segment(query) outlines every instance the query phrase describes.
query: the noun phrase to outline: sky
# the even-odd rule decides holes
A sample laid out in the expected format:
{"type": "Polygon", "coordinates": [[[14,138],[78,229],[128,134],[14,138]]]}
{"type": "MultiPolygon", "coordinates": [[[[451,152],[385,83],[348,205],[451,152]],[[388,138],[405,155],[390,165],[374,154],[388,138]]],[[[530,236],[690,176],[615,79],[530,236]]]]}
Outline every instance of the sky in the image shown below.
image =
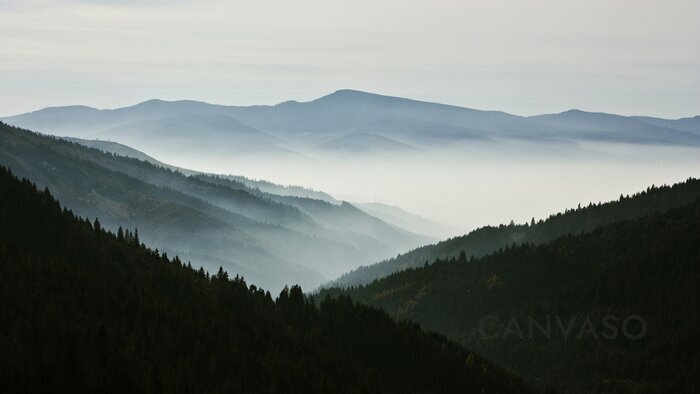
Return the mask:
{"type": "Polygon", "coordinates": [[[95,0],[0,0],[0,116],[16,114],[49,106],[81,104],[102,108],[126,106],[155,97],[166,100],[191,99],[230,105],[273,104],[288,100],[306,101],[345,88],[477,108],[500,110],[521,115],[559,112],[573,108],[630,115],[646,115],[673,118],[700,115],[700,0],[534,0],[406,0],[298,1],[244,0],[230,1],[208,0],[95,0]]]}

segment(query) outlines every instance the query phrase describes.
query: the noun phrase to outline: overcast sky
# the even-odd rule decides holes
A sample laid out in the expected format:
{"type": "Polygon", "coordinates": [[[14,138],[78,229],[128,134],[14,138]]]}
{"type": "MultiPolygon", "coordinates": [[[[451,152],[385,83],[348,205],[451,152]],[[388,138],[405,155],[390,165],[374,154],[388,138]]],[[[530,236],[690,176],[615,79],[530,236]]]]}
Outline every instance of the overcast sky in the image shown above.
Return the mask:
{"type": "Polygon", "coordinates": [[[571,108],[627,114],[641,114],[675,118],[700,114],[700,0],[559,0],[535,1],[513,0],[399,0],[304,1],[236,0],[64,1],[0,0],[0,115],[9,115],[54,105],[81,104],[105,108],[129,105],[151,98],[200,100],[224,104],[272,104],[291,99],[302,101],[313,99],[343,87],[482,109],[496,109],[523,115],[558,112],[571,108]]]}

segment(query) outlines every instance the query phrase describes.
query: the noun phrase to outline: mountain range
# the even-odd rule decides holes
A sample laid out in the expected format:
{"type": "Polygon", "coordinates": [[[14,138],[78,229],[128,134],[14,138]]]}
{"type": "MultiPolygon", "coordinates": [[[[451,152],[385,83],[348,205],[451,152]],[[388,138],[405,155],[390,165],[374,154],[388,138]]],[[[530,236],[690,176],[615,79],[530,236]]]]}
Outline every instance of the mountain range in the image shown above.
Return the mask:
{"type": "MultiPolygon", "coordinates": [[[[204,391],[335,392],[341,387],[348,392],[531,392],[530,388],[568,392],[652,393],[697,391],[698,360],[697,311],[700,181],[692,178],[672,186],[655,186],[605,203],[592,201],[539,220],[480,227],[466,234],[435,243],[456,230],[391,205],[377,202],[349,202],[323,191],[191,168],[181,163],[209,163],[208,169],[241,158],[276,169],[297,160],[322,169],[334,182],[360,186],[366,171],[378,171],[373,181],[390,184],[392,174],[407,177],[411,197],[419,190],[437,206],[458,187],[469,192],[494,194],[490,187],[521,183],[547,194],[550,183],[534,181],[540,172],[513,172],[523,160],[542,159],[544,171],[575,158],[564,154],[582,146],[603,146],[624,158],[626,145],[646,146],[653,171],[665,172],[665,156],[654,152],[693,154],[700,145],[700,117],[673,120],[578,111],[526,117],[346,90],[308,102],[289,101],[273,106],[223,106],[199,102],[150,100],[130,107],[107,110],[78,106],[49,108],[3,119],[0,123],[0,236],[0,349],[9,356],[0,362],[0,378],[24,388],[68,386],[80,391],[153,392],[204,391]],[[490,156],[497,151],[509,154],[518,150],[527,154],[507,158],[505,169],[491,173],[490,156]],[[484,173],[481,183],[465,177],[471,171],[484,173]],[[399,168],[394,172],[374,168],[377,163],[399,168]],[[434,172],[426,165],[434,158],[442,159],[434,172]],[[440,172],[453,163],[463,167],[454,172],[440,172]],[[618,335],[631,327],[639,338],[618,335]],[[445,184],[430,183],[432,176],[443,176],[445,184]],[[473,162],[455,160],[478,152],[473,162]],[[407,163],[427,166],[421,173],[407,163]],[[304,296],[300,287],[317,290],[304,296]],[[600,337],[614,329],[618,336],[600,337]]],[[[613,170],[616,162],[598,161],[600,150],[578,163],[613,170]]],[[[484,207],[463,203],[459,208],[471,213],[484,207]]]]}
{"type": "Polygon", "coordinates": [[[700,146],[700,116],[673,120],[639,116],[623,116],[574,110],[556,114],[523,117],[497,111],[485,111],[387,96],[352,90],[341,90],[309,102],[288,101],[277,105],[226,106],[194,101],[173,101],[151,100],[129,107],[105,110],[82,106],[52,107],[1,119],[6,123],[45,133],[65,136],[116,141],[150,154],[168,153],[197,158],[222,158],[236,156],[277,157],[302,160],[317,156],[344,154],[406,154],[477,145],[489,146],[503,141],[557,144],[587,142],[700,146]]]}

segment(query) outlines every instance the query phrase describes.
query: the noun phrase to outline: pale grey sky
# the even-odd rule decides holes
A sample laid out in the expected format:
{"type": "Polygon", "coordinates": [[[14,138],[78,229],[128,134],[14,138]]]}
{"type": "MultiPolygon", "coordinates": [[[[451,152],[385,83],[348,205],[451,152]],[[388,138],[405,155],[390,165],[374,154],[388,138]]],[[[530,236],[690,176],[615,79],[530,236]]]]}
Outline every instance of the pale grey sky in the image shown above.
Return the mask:
{"type": "Polygon", "coordinates": [[[9,115],[54,105],[83,104],[104,108],[128,105],[151,98],[200,100],[224,104],[272,104],[286,100],[309,100],[342,88],[349,88],[484,109],[495,109],[523,115],[557,112],[572,108],[627,114],[640,114],[674,118],[700,114],[700,0],[544,0],[429,0],[275,1],[270,0],[86,1],[0,0],[0,115],[9,115]]]}

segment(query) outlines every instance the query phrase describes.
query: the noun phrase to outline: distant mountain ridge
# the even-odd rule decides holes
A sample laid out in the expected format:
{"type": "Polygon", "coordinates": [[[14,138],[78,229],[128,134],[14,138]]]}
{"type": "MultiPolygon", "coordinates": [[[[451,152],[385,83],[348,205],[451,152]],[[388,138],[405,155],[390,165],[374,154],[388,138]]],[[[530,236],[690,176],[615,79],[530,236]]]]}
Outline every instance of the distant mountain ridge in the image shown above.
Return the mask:
{"type": "Polygon", "coordinates": [[[254,155],[303,157],[325,152],[384,153],[430,150],[469,144],[510,140],[543,143],[590,141],[608,143],[654,144],[700,147],[700,129],[698,117],[673,120],[639,116],[627,116],[571,110],[558,114],[524,117],[497,111],[485,111],[350,90],[341,90],[308,102],[287,101],[277,105],[235,106],[216,105],[195,101],[173,101],[151,100],[128,107],[104,110],[81,106],[53,107],[1,119],[9,124],[56,135],[113,140],[147,152],[172,151],[195,155],[254,155]]]}

